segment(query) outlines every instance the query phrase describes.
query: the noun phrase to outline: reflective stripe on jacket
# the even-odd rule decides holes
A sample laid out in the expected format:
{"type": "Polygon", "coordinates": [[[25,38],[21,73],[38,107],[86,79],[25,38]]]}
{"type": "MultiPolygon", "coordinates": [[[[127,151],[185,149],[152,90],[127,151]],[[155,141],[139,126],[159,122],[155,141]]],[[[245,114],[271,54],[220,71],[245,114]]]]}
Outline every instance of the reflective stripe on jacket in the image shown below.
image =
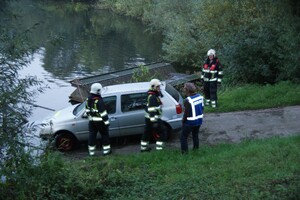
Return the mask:
{"type": "Polygon", "coordinates": [[[209,58],[207,58],[203,66],[201,75],[201,79],[205,80],[203,81],[208,81],[213,82],[211,81],[216,81],[220,83],[221,83],[223,75],[223,71],[220,63],[218,59],[219,58],[214,58],[211,62],[209,58]]]}
{"type": "Polygon", "coordinates": [[[159,97],[159,96],[158,92],[153,90],[149,90],[148,92],[147,105],[146,103],[145,113],[145,117],[150,119],[151,122],[156,122],[161,118],[162,112],[162,103],[159,97]]]}
{"type": "Polygon", "coordinates": [[[203,98],[200,94],[196,94],[194,95],[189,97],[188,96],[186,100],[188,101],[191,106],[190,107],[190,111],[189,109],[187,117],[185,123],[186,124],[194,126],[203,124],[202,123],[203,115],[203,107],[204,105],[203,98]]]}
{"type": "Polygon", "coordinates": [[[88,119],[91,121],[103,121],[105,125],[109,125],[109,123],[108,114],[105,108],[104,102],[100,96],[91,95],[91,96],[87,98],[86,103],[86,114],[88,115],[88,119]]]}

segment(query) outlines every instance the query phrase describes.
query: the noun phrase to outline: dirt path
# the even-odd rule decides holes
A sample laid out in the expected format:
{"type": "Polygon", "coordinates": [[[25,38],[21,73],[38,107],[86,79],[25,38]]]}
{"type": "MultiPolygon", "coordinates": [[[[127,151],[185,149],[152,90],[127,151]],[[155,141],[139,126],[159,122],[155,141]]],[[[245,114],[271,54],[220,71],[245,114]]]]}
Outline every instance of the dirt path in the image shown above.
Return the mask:
{"type": "MultiPolygon", "coordinates": [[[[291,106],[289,107],[278,108],[259,110],[245,111],[225,113],[219,113],[205,114],[204,118],[204,122],[200,130],[199,139],[200,137],[200,144],[207,144],[212,145],[222,143],[237,143],[247,139],[259,139],[268,138],[274,136],[278,136],[282,137],[300,134],[300,106],[291,106]]],[[[130,137],[125,140],[122,138],[114,139],[112,144],[113,154],[121,154],[140,153],[140,137],[130,137]]],[[[67,157],[76,158],[82,158],[88,156],[87,147],[82,146],[81,149],[65,154],[67,157]]],[[[180,144],[179,139],[180,131],[175,131],[173,135],[172,139],[168,141],[167,148],[175,148],[180,149],[180,144]]],[[[155,145],[151,143],[152,149],[155,149],[155,145]]],[[[190,148],[192,143],[190,138],[189,143],[190,148]]],[[[96,155],[101,155],[99,150],[96,155]]]]}

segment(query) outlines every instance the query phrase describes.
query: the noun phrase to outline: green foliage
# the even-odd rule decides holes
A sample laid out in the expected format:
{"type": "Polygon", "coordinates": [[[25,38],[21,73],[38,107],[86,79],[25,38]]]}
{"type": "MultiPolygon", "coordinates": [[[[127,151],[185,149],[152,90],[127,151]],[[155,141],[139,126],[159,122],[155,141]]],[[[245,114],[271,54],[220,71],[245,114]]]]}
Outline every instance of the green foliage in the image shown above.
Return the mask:
{"type": "Polygon", "coordinates": [[[99,2],[98,6],[105,9],[112,9],[114,12],[124,14],[124,15],[134,17],[142,20],[143,18],[144,13],[147,12],[148,9],[151,8],[151,0],[112,0],[114,1],[108,0],[104,0],[100,2],[99,2]]]}
{"type": "MultiPolygon", "coordinates": [[[[20,77],[18,72],[30,63],[31,59],[30,55],[34,52],[34,48],[31,44],[28,34],[33,27],[27,27],[26,29],[22,29],[17,22],[19,16],[18,13],[10,13],[5,7],[1,7],[0,12],[1,17],[0,22],[0,83],[0,145],[0,176],[7,180],[6,186],[19,183],[25,185],[27,177],[23,177],[23,171],[31,169],[33,162],[33,158],[30,153],[31,149],[26,140],[23,126],[26,122],[26,119],[31,113],[32,104],[34,95],[41,90],[40,86],[41,82],[36,79],[36,77],[29,76],[25,77],[20,77]],[[12,23],[6,24],[9,19],[12,23]]],[[[9,189],[0,193],[2,198],[4,193],[13,196],[14,191],[9,189]]]]}
{"type": "Polygon", "coordinates": [[[160,78],[160,76],[155,72],[154,74],[150,73],[148,68],[144,65],[139,65],[138,68],[133,70],[133,72],[131,80],[133,82],[141,82],[145,81],[145,82],[149,81],[154,78],[160,78]]]}
{"type": "Polygon", "coordinates": [[[300,37],[299,33],[300,29],[299,18],[300,2],[293,0],[289,1],[281,0],[270,1],[266,0],[259,1],[253,0],[244,1],[222,0],[187,0],[183,4],[181,0],[139,1],[136,5],[132,1],[116,0],[109,5],[117,12],[140,18],[144,21],[149,23],[150,27],[154,29],[162,30],[165,37],[162,49],[166,52],[165,59],[174,62],[180,63],[184,66],[193,67],[202,66],[204,60],[208,49],[212,48],[216,49],[220,60],[225,68],[224,85],[234,85],[244,83],[257,83],[261,84],[270,83],[275,83],[284,80],[290,80],[299,83],[300,71],[299,65],[300,59],[299,51],[300,37]]]}

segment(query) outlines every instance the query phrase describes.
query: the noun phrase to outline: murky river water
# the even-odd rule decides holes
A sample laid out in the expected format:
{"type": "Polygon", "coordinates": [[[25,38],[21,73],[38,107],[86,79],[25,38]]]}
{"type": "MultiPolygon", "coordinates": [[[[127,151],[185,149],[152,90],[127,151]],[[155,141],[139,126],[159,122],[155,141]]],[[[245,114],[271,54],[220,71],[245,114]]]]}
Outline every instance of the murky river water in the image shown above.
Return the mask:
{"type": "Polygon", "coordinates": [[[116,15],[106,11],[89,8],[73,9],[61,2],[55,2],[39,3],[40,1],[25,0],[11,3],[9,8],[15,12],[21,10],[22,17],[17,20],[21,28],[32,26],[34,24],[39,24],[33,30],[30,36],[34,43],[39,49],[33,56],[33,60],[29,66],[20,72],[21,76],[28,75],[35,75],[39,80],[43,80],[45,85],[51,87],[35,98],[35,104],[39,106],[34,108],[33,114],[28,120],[33,121],[40,120],[54,111],[51,110],[57,110],[69,105],[69,96],[76,88],[72,87],[69,81],[77,77],[82,77],[115,71],[134,66],[134,65],[154,62],[160,59],[162,52],[161,47],[162,41],[162,37],[160,33],[153,34],[147,31],[147,27],[139,22],[127,17],[116,15]]]}

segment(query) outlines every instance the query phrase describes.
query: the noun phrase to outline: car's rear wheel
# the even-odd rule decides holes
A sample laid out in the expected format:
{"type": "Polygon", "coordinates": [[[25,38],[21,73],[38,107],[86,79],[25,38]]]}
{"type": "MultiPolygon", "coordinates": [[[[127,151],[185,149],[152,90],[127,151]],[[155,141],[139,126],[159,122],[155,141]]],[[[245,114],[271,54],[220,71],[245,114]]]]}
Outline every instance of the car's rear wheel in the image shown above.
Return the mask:
{"type": "Polygon", "coordinates": [[[55,145],[58,150],[64,152],[69,151],[73,149],[74,149],[77,144],[77,140],[76,139],[72,134],[64,132],[63,132],[56,135],[55,140],[55,145]]]}
{"type": "MultiPolygon", "coordinates": [[[[167,124],[163,123],[161,124],[163,124],[163,128],[165,132],[166,136],[166,140],[169,140],[170,139],[172,134],[171,135],[172,131],[171,129],[167,124]]],[[[154,141],[157,141],[160,137],[160,136],[157,130],[154,130],[152,133],[152,137],[154,141]]]]}

